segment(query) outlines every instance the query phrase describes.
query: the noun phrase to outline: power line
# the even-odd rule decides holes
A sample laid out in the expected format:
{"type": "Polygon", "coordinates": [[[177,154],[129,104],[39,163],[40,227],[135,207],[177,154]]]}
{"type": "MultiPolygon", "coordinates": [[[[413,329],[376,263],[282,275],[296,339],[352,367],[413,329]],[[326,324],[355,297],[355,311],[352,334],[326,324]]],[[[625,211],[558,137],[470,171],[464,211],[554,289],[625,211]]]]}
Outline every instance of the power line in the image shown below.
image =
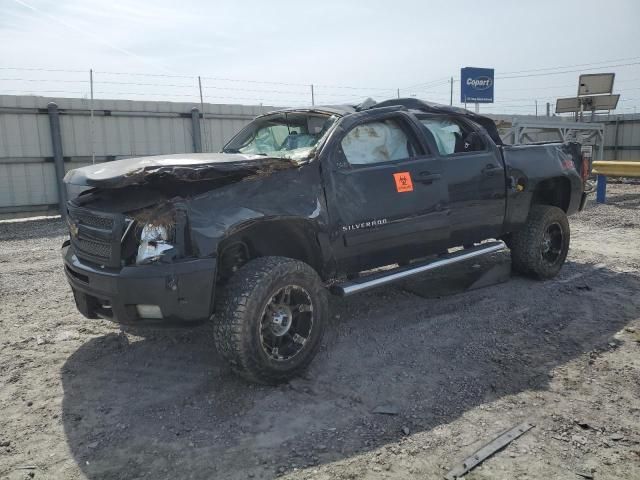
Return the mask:
{"type": "MultiPolygon", "coordinates": [[[[178,97],[195,98],[199,97],[196,93],[188,94],[158,92],[123,92],[101,91],[101,95],[121,95],[144,96],[178,97]]],[[[40,90],[11,89],[2,91],[7,92],[12,92],[21,93],[30,92],[27,94],[46,94],[53,93],[76,94],[85,95],[89,93],[86,91],[57,90],[40,90]]],[[[268,97],[241,97],[219,96],[213,96],[209,95],[205,98],[211,98],[231,100],[246,100],[265,103],[268,97]]],[[[299,103],[299,100],[287,99],[280,99],[275,102],[268,102],[271,103],[276,103],[280,102],[291,103],[299,103]]]]}
{"type": "MultiPolygon", "coordinates": [[[[293,86],[309,88],[312,83],[295,83],[260,80],[252,80],[224,77],[219,77],[201,76],[201,79],[206,80],[240,83],[245,83],[271,85],[293,86]]],[[[135,73],[131,72],[100,71],[96,71],[95,73],[110,75],[122,75],[148,77],[183,78],[191,78],[196,79],[198,75],[184,75],[162,74],[135,73]]],[[[397,88],[388,88],[361,86],[339,85],[314,84],[314,87],[337,89],[389,91],[393,91],[397,88]]]]}
{"type": "MultiPolygon", "coordinates": [[[[272,90],[246,89],[240,88],[215,86],[205,84],[202,89],[206,90],[209,89],[223,91],[262,93],[269,95],[297,95],[303,98],[308,98],[308,92],[294,91],[272,90]]],[[[188,88],[194,88],[194,85],[180,84],[144,83],[134,82],[100,81],[93,84],[97,87],[107,84],[112,85],[165,87],[188,88]]],[[[325,93],[321,91],[316,91],[316,96],[320,97],[324,96],[333,97],[349,98],[350,99],[354,98],[354,94],[325,93]]],[[[0,81],[10,81],[33,82],[52,82],[51,80],[41,79],[7,78],[0,78],[0,81]]],[[[56,83],[79,83],[88,84],[89,80],[55,80],[56,83]]],[[[151,94],[156,92],[144,92],[151,94]]]]}
{"type": "Polygon", "coordinates": [[[370,90],[383,91],[394,91],[397,89],[395,88],[369,87],[360,87],[350,86],[332,85],[314,84],[314,87],[326,88],[335,89],[340,89],[361,90],[365,90],[372,91],[370,90]]]}
{"type": "Polygon", "coordinates": [[[582,72],[586,71],[607,69],[609,68],[624,67],[629,66],[640,65],[640,62],[634,62],[632,63],[609,65],[599,67],[595,67],[587,69],[568,70],[557,72],[551,72],[532,74],[522,75],[508,76],[504,76],[496,77],[496,79],[503,79],[526,78],[542,76],[555,75],[569,73],[582,72]]]}
{"type": "Polygon", "coordinates": [[[640,57],[628,57],[626,58],[609,60],[605,60],[597,62],[588,63],[582,64],[576,64],[568,65],[553,67],[540,68],[508,72],[502,72],[503,75],[515,74],[532,72],[536,72],[546,70],[553,70],[584,66],[589,66],[598,65],[604,63],[610,63],[624,61],[632,60],[636,60],[640,59],[640,57]]]}
{"type": "Polygon", "coordinates": [[[216,86],[208,84],[203,84],[203,89],[225,90],[232,91],[252,92],[263,93],[291,94],[299,94],[303,95],[308,96],[308,91],[303,92],[299,91],[274,90],[268,90],[250,89],[230,87],[226,87],[216,86]]]}
{"type": "MultiPolygon", "coordinates": [[[[270,94],[290,94],[307,95],[308,91],[278,90],[252,89],[248,88],[239,88],[213,85],[211,84],[203,84],[203,88],[227,91],[231,91],[252,92],[270,94]]],[[[155,87],[195,88],[195,85],[185,84],[154,83],[144,82],[111,81],[105,80],[99,80],[94,82],[94,85],[117,85],[155,87]]],[[[58,79],[54,80],[48,79],[33,79],[13,77],[11,78],[0,78],[0,81],[12,81],[29,82],[44,83],[48,82],[65,83],[89,83],[89,80],[64,80],[58,79]]],[[[325,94],[321,90],[318,95],[327,95],[339,97],[347,97],[352,98],[354,94],[329,93],[325,94]]],[[[321,85],[320,88],[328,88],[321,85]]]]}
{"type": "MultiPolygon", "coordinates": [[[[540,68],[508,72],[501,73],[502,76],[496,77],[496,79],[521,78],[553,74],[572,73],[583,70],[565,70],[568,68],[583,66],[591,66],[590,70],[595,70],[625,66],[639,65],[640,62],[635,62],[622,64],[595,66],[606,63],[640,59],[640,57],[628,57],[626,58],[611,60],[606,60],[597,62],[581,64],[574,64],[562,66],[540,68]],[[527,75],[511,75],[513,74],[548,71],[558,70],[559,69],[564,70],[560,72],[552,72],[527,75]]],[[[412,85],[404,88],[404,90],[410,90],[419,87],[423,88],[443,85],[444,86],[449,83],[449,78],[446,77],[429,82],[412,85]]],[[[453,82],[459,82],[461,78],[457,77],[453,82]]]]}
{"type": "MultiPolygon", "coordinates": [[[[522,91],[539,90],[547,90],[565,88],[575,88],[578,84],[566,84],[562,85],[542,86],[537,87],[533,86],[514,88],[509,88],[495,87],[500,92],[522,91]]],[[[632,79],[616,80],[616,84],[623,83],[636,82],[640,81],[640,78],[634,78],[632,79]]],[[[440,94],[445,92],[439,92],[432,90],[420,91],[420,93],[433,93],[440,94]]],[[[616,88],[615,91],[618,92],[622,92],[630,90],[634,90],[635,88],[620,89],[616,88]]],[[[454,80],[459,82],[459,78],[454,80]]],[[[444,85],[441,87],[448,86],[449,85],[444,85]]],[[[536,97],[539,99],[542,97],[536,97]]]]}
{"type": "Polygon", "coordinates": [[[94,74],[109,75],[123,75],[132,76],[153,77],[176,78],[189,78],[193,79],[197,78],[197,75],[192,75],[170,74],[156,74],[144,73],[126,72],[104,71],[98,71],[94,70],[94,74]]]}
{"type": "Polygon", "coordinates": [[[274,85],[297,86],[309,87],[310,84],[295,83],[291,83],[270,81],[247,80],[230,78],[214,77],[203,76],[200,78],[209,80],[220,81],[238,82],[247,83],[252,83],[274,85]]]}
{"type": "MultiPolygon", "coordinates": [[[[280,104],[307,104],[309,91],[281,89],[272,90],[220,85],[207,83],[202,85],[207,92],[207,99],[235,100],[265,103],[280,104]],[[224,92],[255,93],[260,95],[248,96],[227,96],[224,92]],[[281,95],[287,97],[274,100],[281,95]]],[[[169,93],[155,92],[145,87],[142,91],[109,91],[99,92],[103,95],[147,97],[188,98],[195,98],[197,85],[185,83],[140,82],[136,81],[104,80],[100,79],[94,83],[99,89],[101,85],[171,88],[185,89],[194,93],[169,93]]],[[[316,84],[316,97],[326,104],[357,103],[365,96],[392,90],[374,87],[375,91],[366,91],[367,87],[359,87],[316,84]],[[353,93],[339,93],[331,90],[343,88],[353,90],[353,93]]],[[[553,91],[554,95],[533,95],[526,97],[501,97],[493,104],[485,107],[490,109],[505,108],[531,108],[535,101],[553,101],[562,96],[553,91]],[[527,105],[521,105],[520,102],[532,102],[527,105]]],[[[448,80],[440,79],[424,83],[422,88],[413,89],[420,96],[427,96],[433,101],[445,104],[449,103],[448,80]],[[442,90],[447,86],[447,92],[442,90]]],[[[31,78],[21,77],[1,77],[0,81],[9,82],[76,84],[86,87],[89,79],[80,80],[31,78]]],[[[86,91],[54,89],[50,90],[32,90],[28,88],[7,90],[1,88],[0,93],[18,92],[25,94],[32,94],[36,93],[49,94],[57,93],[86,95],[86,91]]],[[[75,73],[86,73],[88,71],[39,68],[0,67],[0,71],[14,70],[75,73]]],[[[569,84],[537,87],[513,88],[500,88],[497,92],[562,89],[574,86],[569,84]]],[[[157,74],[139,74],[146,77],[188,78],[194,80],[198,77],[157,74]]],[[[512,78],[535,77],[553,74],[569,73],[576,70],[507,77],[512,78]]],[[[269,85],[273,84],[296,85],[283,82],[256,81],[246,81],[246,83],[269,85]]],[[[621,93],[640,90],[640,87],[631,86],[628,88],[616,89],[616,93],[621,93]]],[[[618,83],[638,82],[639,78],[633,78],[618,81],[618,83]]],[[[635,102],[639,99],[623,98],[621,102],[635,102]]],[[[595,69],[610,68],[613,65],[606,65],[595,69]]],[[[118,72],[118,75],[132,75],[124,72],[118,72]]],[[[636,65],[640,62],[635,62],[623,65],[636,65]]],[[[297,84],[305,87],[309,85],[297,84]]]]}
{"type": "Polygon", "coordinates": [[[44,82],[67,83],[89,83],[89,80],[74,80],[54,79],[56,80],[48,79],[36,79],[14,78],[0,78],[0,81],[10,81],[33,82],[44,82]]]}
{"type": "Polygon", "coordinates": [[[428,87],[435,86],[441,84],[448,84],[450,79],[450,77],[442,77],[442,78],[435,80],[433,80],[429,82],[421,83],[401,88],[401,90],[411,90],[416,88],[417,87],[428,87]]]}
{"type": "MultiPolygon", "coordinates": [[[[307,88],[310,84],[279,82],[260,80],[251,80],[217,77],[201,77],[209,80],[271,85],[279,85],[303,87],[307,88]]],[[[107,71],[95,71],[94,73],[104,75],[136,76],[166,78],[187,78],[195,80],[197,76],[191,75],[157,74],[107,71]]],[[[368,87],[360,87],[345,85],[334,85],[316,84],[315,87],[331,89],[344,89],[373,92],[391,92],[396,88],[368,87]]],[[[425,88],[443,88],[449,84],[449,78],[444,77],[431,81],[402,88],[402,90],[416,91],[425,88]]],[[[0,70],[33,71],[71,73],[85,73],[87,71],[66,69],[56,69],[25,67],[0,67],[0,70]]],[[[111,84],[125,84],[143,86],[163,86],[183,88],[192,88],[194,85],[178,84],[169,84],[134,82],[121,82],[104,80],[96,83],[111,84]]],[[[495,79],[507,80],[513,78],[523,78],[579,72],[584,70],[565,70],[561,71],[522,75],[499,76],[495,79]]],[[[640,61],[624,64],[606,65],[591,68],[590,70],[598,70],[609,68],[639,65],[640,61]]],[[[215,86],[208,83],[207,87],[222,90],[248,91],[261,92],[261,90],[244,89],[240,88],[215,86]]],[[[504,89],[501,91],[539,89],[565,88],[564,86],[531,87],[516,89],[504,89]]],[[[508,72],[508,74],[521,72],[551,70],[560,67],[549,67],[545,68],[508,72]]],[[[10,80],[36,82],[47,80],[17,78],[1,80],[10,80]]],[[[55,80],[56,82],[73,83],[84,83],[88,80],[55,80]]],[[[419,93],[440,93],[433,90],[426,90],[419,93]]],[[[306,92],[288,91],[287,93],[304,93],[306,92]]],[[[597,65],[593,64],[574,64],[577,65],[597,65]]],[[[459,77],[453,80],[459,82],[459,77]]],[[[619,82],[632,81],[630,80],[623,80],[619,82]]],[[[285,93],[283,90],[277,93],[285,93]]],[[[352,95],[342,95],[346,97],[352,95]]]]}
{"type": "Polygon", "coordinates": [[[0,70],[33,71],[53,72],[74,73],[81,73],[85,74],[88,72],[85,70],[58,69],[38,68],[28,67],[0,67],[0,70]]]}
{"type": "MultiPolygon", "coordinates": [[[[511,76],[498,76],[494,78],[497,80],[505,80],[521,78],[539,77],[544,76],[553,75],[557,75],[569,73],[582,72],[588,72],[594,70],[599,70],[613,68],[618,67],[622,67],[640,65],[640,62],[635,62],[631,63],[613,65],[609,65],[587,69],[568,70],[557,72],[550,72],[544,73],[523,75],[511,76]]],[[[453,80],[459,82],[461,78],[458,77],[453,80]]],[[[540,88],[546,88],[545,86],[540,88]]]]}
{"type": "Polygon", "coordinates": [[[81,94],[83,95],[88,93],[88,91],[80,91],[58,90],[40,90],[18,89],[3,89],[2,92],[8,92],[21,93],[26,95],[30,95],[34,93],[62,93],[81,94]],[[31,92],[26,94],[25,92],[31,92]]]}
{"type": "MultiPolygon", "coordinates": [[[[107,92],[99,92],[104,95],[124,95],[147,96],[180,97],[198,98],[197,93],[189,94],[164,93],[158,92],[113,92],[105,91],[107,92]]],[[[268,97],[246,97],[222,96],[205,95],[205,98],[211,98],[233,100],[248,100],[256,102],[265,102],[268,97]]],[[[299,100],[285,99],[279,99],[278,102],[299,102],[299,100]]]]}
{"type": "MultiPolygon", "coordinates": [[[[308,92],[294,91],[254,89],[217,86],[203,83],[202,85],[203,89],[210,89],[234,91],[266,93],[270,94],[272,93],[285,94],[305,94],[308,92]]],[[[95,84],[121,85],[144,86],[174,87],[181,88],[194,88],[196,85],[180,84],[148,83],[138,82],[103,81],[96,81],[95,84]]]]}

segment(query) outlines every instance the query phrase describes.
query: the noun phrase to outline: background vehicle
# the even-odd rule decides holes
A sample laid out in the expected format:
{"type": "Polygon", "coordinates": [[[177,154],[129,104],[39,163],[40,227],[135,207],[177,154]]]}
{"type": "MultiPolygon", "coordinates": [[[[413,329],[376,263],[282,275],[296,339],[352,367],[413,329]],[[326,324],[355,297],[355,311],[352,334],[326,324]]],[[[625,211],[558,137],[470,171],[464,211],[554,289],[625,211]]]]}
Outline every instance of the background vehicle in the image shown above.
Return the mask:
{"type": "Polygon", "coordinates": [[[69,194],[68,215],[71,237],[63,249],[66,273],[80,311],[88,317],[106,316],[120,322],[138,322],[147,319],[187,322],[213,317],[216,346],[238,373],[253,381],[275,383],[291,378],[307,366],[319,349],[327,318],[327,284],[338,295],[347,295],[502,248],[502,242],[479,243],[487,239],[503,239],[511,250],[514,270],[542,279],[554,277],[565,262],[571,236],[567,216],[581,209],[585,202],[579,144],[504,146],[491,119],[467,111],[410,99],[397,99],[365,107],[343,106],[283,110],[258,117],[227,144],[222,153],[174,155],[126,159],[70,171],[65,178],[69,194]],[[352,279],[359,273],[394,263],[406,266],[352,279]],[[450,253],[449,249],[460,246],[465,249],[450,253]]]}

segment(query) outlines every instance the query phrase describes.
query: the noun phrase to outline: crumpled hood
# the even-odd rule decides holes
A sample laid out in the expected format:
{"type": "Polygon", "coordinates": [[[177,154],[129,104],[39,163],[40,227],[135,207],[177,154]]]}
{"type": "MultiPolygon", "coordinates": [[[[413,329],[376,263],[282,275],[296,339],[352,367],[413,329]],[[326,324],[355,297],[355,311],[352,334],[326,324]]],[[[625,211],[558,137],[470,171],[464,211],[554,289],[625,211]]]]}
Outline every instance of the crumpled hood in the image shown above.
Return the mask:
{"type": "Polygon", "coordinates": [[[237,179],[260,174],[267,174],[277,170],[298,167],[299,163],[294,160],[256,155],[217,153],[188,153],[130,158],[126,159],[92,165],[72,170],[65,175],[64,182],[68,185],[90,187],[117,188],[147,183],[152,180],[165,179],[181,181],[191,181],[212,180],[230,177],[237,179]]]}

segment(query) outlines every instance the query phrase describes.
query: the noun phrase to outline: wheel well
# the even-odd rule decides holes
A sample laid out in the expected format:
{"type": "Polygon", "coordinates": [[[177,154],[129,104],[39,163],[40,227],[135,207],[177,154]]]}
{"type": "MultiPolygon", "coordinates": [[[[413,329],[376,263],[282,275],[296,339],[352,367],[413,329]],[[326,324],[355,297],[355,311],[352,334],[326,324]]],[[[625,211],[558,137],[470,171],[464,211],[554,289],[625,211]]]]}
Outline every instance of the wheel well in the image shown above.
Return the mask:
{"type": "Polygon", "coordinates": [[[322,256],[317,238],[314,230],[310,224],[304,221],[280,220],[267,220],[244,228],[234,233],[222,241],[218,249],[218,280],[224,282],[239,268],[250,260],[255,258],[269,256],[282,256],[302,261],[308,264],[322,276],[322,256]]]}
{"type": "Polygon", "coordinates": [[[533,194],[532,205],[547,205],[556,206],[566,212],[569,207],[571,192],[571,185],[569,180],[564,177],[555,177],[553,178],[547,179],[537,184],[533,194]]]}

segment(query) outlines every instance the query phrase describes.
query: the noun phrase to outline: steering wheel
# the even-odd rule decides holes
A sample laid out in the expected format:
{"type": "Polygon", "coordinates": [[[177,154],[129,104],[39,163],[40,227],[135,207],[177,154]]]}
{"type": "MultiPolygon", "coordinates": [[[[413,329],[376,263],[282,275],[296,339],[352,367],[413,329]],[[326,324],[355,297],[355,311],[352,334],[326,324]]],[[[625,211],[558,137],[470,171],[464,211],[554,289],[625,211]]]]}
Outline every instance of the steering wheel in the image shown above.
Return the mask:
{"type": "Polygon", "coordinates": [[[477,132],[473,131],[466,135],[464,139],[463,148],[465,152],[470,151],[474,151],[480,149],[477,147],[481,146],[481,141],[480,137],[477,132]]]}

